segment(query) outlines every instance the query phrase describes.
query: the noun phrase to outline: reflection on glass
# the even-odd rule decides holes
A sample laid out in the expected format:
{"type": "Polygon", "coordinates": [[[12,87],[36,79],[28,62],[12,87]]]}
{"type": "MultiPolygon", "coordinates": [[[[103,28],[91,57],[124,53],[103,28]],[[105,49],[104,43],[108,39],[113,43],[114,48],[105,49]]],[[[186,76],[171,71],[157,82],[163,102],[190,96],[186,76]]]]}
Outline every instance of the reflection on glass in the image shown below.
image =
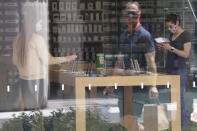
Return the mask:
{"type": "Polygon", "coordinates": [[[48,92],[47,88],[48,78],[48,61],[47,28],[47,14],[48,16],[47,9],[47,3],[41,2],[26,2],[22,4],[22,11],[23,19],[21,31],[17,36],[13,44],[13,62],[16,66],[19,72],[19,82],[18,91],[15,96],[18,103],[19,109],[29,109],[42,108],[46,107],[47,103],[47,96],[48,92]]]}
{"type": "Polygon", "coordinates": [[[128,0],[115,1],[111,0],[49,0],[49,4],[44,0],[30,0],[27,2],[18,0],[4,1],[0,2],[0,111],[29,110],[22,114],[19,112],[0,112],[0,129],[17,130],[15,126],[20,130],[44,130],[51,131],[55,130],[100,131],[149,130],[151,131],[157,128],[175,131],[181,130],[180,118],[179,87],[179,80],[177,76],[163,74],[166,61],[162,51],[155,48],[154,38],[170,36],[168,29],[175,33],[178,25],[170,25],[166,28],[164,18],[170,13],[175,13],[181,15],[181,26],[192,33],[195,32],[192,42],[192,56],[186,64],[190,72],[187,76],[186,91],[184,94],[186,113],[184,131],[195,130],[196,110],[191,108],[193,98],[195,98],[196,86],[196,42],[195,37],[196,33],[193,14],[195,13],[196,1],[191,1],[193,9],[190,9],[191,6],[185,1],[174,0],[140,1],[140,10],[136,11],[130,4],[127,4],[128,0]],[[138,34],[135,34],[138,26],[138,20],[146,33],[151,37],[146,37],[147,34],[142,37],[138,34]],[[159,93],[158,99],[154,100],[150,100],[149,96],[156,97],[157,93],[149,93],[150,86],[156,86],[159,93]],[[150,58],[155,55],[150,51],[155,51],[156,58],[154,63],[150,58]],[[41,112],[31,112],[31,110],[42,108],[41,112]],[[14,119],[10,121],[1,123],[4,119],[10,119],[14,119]],[[13,66],[11,60],[13,54],[15,66],[13,66]],[[76,56],[71,54],[77,54],[77,59],[71,62],[76,56]],[[102,93],[109,89],[105,95],[104,97],[102,93]],[[16,119],[11,115],[16,113],[16,119]],[[121,10],[126,6],[126,10],[121,10]],[[155,66],[155,62],[157,67],[157,73],[155,66]],[[122,33],[128,30],[128,33],[122,33]],[[51,54],[48,52],[49,47],[51,54]],[[38,52],[33,55],[34,51],[38,52]],[[146,44],[153,47],[146,46],[146,44]]]}

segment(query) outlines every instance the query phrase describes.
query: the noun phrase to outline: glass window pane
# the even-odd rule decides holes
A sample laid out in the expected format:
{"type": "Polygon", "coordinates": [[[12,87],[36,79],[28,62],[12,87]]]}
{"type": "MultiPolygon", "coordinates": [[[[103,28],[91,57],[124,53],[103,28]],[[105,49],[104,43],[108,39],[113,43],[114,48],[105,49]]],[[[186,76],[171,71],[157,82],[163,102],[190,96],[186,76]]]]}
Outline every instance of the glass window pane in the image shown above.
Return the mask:
{"type": "Polygon", "coordinates": [[[0,130],[41,130],[54,131],[58,130],[83,131],[107,131],[146,130],[150,131],[157,130],[186,131],[195,130],[197,121],[196,94],[197,71],[196,50],[196,14],[197,4],[195,0],[141,0],[137,2],[132,2],[128,0],[9,0],[11,1],[1,0],[0,5],[0,130]]]}

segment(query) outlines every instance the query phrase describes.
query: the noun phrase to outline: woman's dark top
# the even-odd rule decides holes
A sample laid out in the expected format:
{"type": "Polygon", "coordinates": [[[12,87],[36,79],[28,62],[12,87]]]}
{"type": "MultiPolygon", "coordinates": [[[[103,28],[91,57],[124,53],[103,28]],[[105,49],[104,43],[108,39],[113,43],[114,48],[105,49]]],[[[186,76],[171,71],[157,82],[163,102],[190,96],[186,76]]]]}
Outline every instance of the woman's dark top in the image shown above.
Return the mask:
{"type": "MultiPolygon", "coordinates": [[[[175,70],[179,69],[186,68],[186,63],[187,59],[184,58],[179,56],[172,52],[168,51],[167,55],[166,66],[166,70],[175,70]]],[[[175,48],[180,50],[184,50],[184,44],[188,42],[191,42],[192,38],[191,34],[189,32],[185,31],[183,32],[173,41],[172,40],[172,34],[171,34],[169,39],[170,39],[171,42],[170,43],[171,46],[175,48]]]]}

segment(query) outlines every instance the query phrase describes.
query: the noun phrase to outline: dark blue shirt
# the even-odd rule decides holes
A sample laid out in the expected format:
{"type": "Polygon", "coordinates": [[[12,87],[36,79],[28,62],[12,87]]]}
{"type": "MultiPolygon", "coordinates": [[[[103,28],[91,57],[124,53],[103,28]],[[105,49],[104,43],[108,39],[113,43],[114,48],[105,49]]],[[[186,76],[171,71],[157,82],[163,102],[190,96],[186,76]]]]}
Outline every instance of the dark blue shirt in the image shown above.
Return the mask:
{"type": "MultiPolygon", "coordinates": [[[[179,56],[172,52],[170,52],[168,51],[166,62],[166,69],[167,71],[171,71],[173,70],[186,68],[186,60],[188,60],[184,58],[179,56]]],[[[172,40],[172,34],[171,34],[169,39],[170,39],[171,42],[170,43],[171,46],[175,48],[180,50],[184,50],[184,44],[188,42],[191,42],[192,40],[192,36],[189,32],[185,31],[183,32],[173,41],[172,40]]]]}
{"type": "Polygon", "coordinates": [[[130,69],[131,65],[130,61],[131,57],[134,61],[134,59],[138,60],[138,61],[140,68],[144,70],[144,71],[147,70],[147,63],[145,58],[145,54],[150,52],[155,51],[155,47],[151,34],[145,29],[144,29],[141,24],[132,34],[128,33],[128,30],[125,30],[122,34],[120,38],[120,48],[121,54],[124,54],[124,64],[126,69],[130,69]]]}

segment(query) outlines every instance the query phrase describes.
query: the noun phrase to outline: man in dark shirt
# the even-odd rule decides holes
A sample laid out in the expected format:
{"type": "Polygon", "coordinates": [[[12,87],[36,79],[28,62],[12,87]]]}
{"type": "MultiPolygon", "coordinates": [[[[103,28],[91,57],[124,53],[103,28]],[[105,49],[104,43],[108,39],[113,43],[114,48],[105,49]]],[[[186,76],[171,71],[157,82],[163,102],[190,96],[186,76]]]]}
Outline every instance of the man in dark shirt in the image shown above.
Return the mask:
{"type": "MultiPolygon", "coordinates": [[[[125,55],[124,60],[119,57],[118,58],[115,67],[116,68],[121,65],[124,64],[124,69],[128,69],[132,66],[131,65],[130,59],[137,60],[139,64],[139,65],[144,71],[148,71],[154,73],[156,73],[155,55],[155,48],[154,43],[150,34],[147,30],[143,28],[140,22],[141,11],[138,3],[136,2],[129,2],[126,4],[126,8],[124,16],[128,28],[125,30],[121,36],[120,41],[120,53],[125,55]]],[[[151,86],[149,90],[149,94],[150,98],[157,98],[158,96],[158,91],[156,87],[155,88],[155,83],[153,80],[153,85],[151,86]]],[[[109,88],[109,87],[104,89],[104,95],[106,95],[109,93],[113,92],[114,88],[109,88]]]]}
{"type": "Polygon", "coordinates": [[[129,30],[125,30],[121,36],[120,41],[120,47],[121,53],[127,55],[125,56],[129,56],[124,59],[124,64],[126,69],[131,68],[131,60],[126,58],[132,58],[132,60],[138,60],[141,70],[146,71],[148,70],[154,73],[156,73],[156,69],[153,67],[152,68],[154,69],[148,69],[151,67],[148,67],[147,63],[152,62],[154,63],[150,63],[150,65],[154,66],[155,63],[154,62],[152,57],[154,57],[155,48],[154,43],[151,36],[149,32],[142,27],[140,24],[132,34],[127,31],[129,30]],[[151,59],[152,58],[152,61],[148,61],[151,59]]]}
{"type": "MultiPolygon", "coordinates": [[[[123,57],[118,57],[114,68],[118,68],[131,69],[131,61],[134,61],[137,66],[139,62],[139,67],[145,71],[148,71],[154,73],[156,73],[155,55],[155,48],[154,43],[150,34],[147,30],[143,28],[140,22],[141,11],[138,3],[136,2],[129,2],[126,4],[126,8],[124,16],[125,21],[127,25],[127,29],[123,32],[120,38],[120,56],[125,56],[122,58],[123,57]],[[136,63],[137,60],[138,62],[136,63]]],[[[155,85],[156,81],[152,80],[152,86],[150,86],[149,91],[149,98],[157,98],[158,96],[158,91],[155,85]]],[[[136,119],[131,116],[127,115],[122,116],[123,111],[121,107],[120,105],[120,116],[123,118],[120,120],[124,120],[135,121],[135,120],[136,119]]],[[[103,92],[104,96],[108,94],[108,93],[112,93],[114,89],[113,87],[106,87],[103,92]]],[[[133,90],[133,97],[134,99],[134,94],[139,94],[140,91],[141,93],[141,88],[137,87],[135,87],[131,90],[133,90]]],[[[133,115],[137,115],[141,114],[140,109],[139,109],[135,111],[134,110],[133,115]]],[[[132,125],[131,127],[127,127],[125,126],[123,121],[123,125],[130,130],[132,130],[133,124],[134,123],[129,124],[132,125]]],[[[138,122],[140,130],[142,128],[141,127],[139,123],[138,122]]],[[[146,91],[147,87],[143,90],[146,91]]],[[[114,74],[116,74],[115,71],[114,74]]]]}

